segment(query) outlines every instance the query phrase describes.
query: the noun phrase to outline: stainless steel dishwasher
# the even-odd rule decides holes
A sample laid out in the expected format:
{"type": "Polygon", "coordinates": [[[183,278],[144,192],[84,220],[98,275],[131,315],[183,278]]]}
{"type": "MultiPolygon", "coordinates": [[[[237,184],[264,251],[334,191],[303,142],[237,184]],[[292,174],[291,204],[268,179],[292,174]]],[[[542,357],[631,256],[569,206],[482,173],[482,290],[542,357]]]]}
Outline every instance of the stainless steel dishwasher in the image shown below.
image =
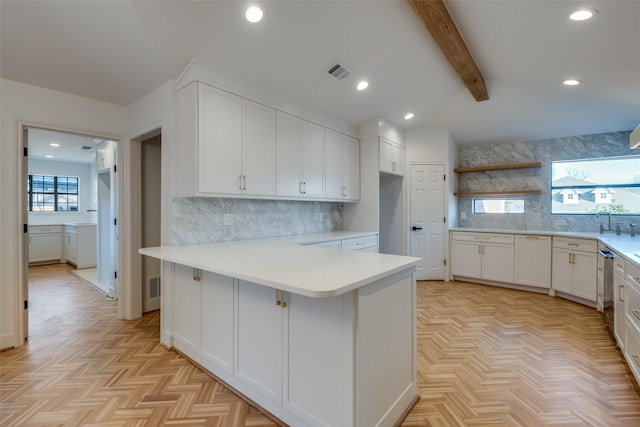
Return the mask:
{"type": "Polygon", "coordinates": [[[607,331],[614,342],[616,343],[614,327],[614,296],[613,283],[614,279],[613,262],[615,256],[614,252],[607,248],[598,251],[599,255],[600,256],[604,257],[604,268],[603,277],[604,281],[603,290],[603,310],[602,314],[607,331]]]}

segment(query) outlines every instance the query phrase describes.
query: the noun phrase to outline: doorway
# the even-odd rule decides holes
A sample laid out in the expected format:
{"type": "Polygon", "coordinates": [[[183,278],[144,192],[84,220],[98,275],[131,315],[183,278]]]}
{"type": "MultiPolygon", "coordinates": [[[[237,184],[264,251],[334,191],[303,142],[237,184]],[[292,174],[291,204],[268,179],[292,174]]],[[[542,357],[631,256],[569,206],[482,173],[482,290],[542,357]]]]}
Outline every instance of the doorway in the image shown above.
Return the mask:
{"type": "Polygon", "coordinates": [[[115,166],[117,142],[98,135],[89,135],[66,130],[26,125],[21,125],[22,140],[25,150],[22,171],[23,182],[28,183],[22,209],[25,227],[23,243],[23,272],[22,291],[25,302],[22,324],[23,337],[28,337],[29,325],[28,298],[29,294],[28,265],[47,263],[68,263],[74,265],[77,275],[103,293],[115,297],[117,293],[117,282],[113,276],[117,266],[117,242],[113,236],[114,232],[113,220],[117,217],[117,188],[114,175],[110,172],[115,166]],[[99,287],[101,274],[107,277],[105,289],[99,287]],[[48,229],[47,239],[41,238],[42,229],[48,229]],[[105,254],[100,247],[108,247],[105,254]],[[44,241],[47,247],[39,247],[44,241]],[[96,255],[102,252],[103,258],[96,255]],[[106,185],[107,193],[103,193],[106,185]]]}
{"type": "Polygon", "coordinates": [[[410,188],[409,197],[410,235],[409,239],[410,249],[410,255],[423,259],[416,268],[416,280],[445,280],[445,259],[446,208],[445,201],[444,164],[410,164],[410,188]]]}

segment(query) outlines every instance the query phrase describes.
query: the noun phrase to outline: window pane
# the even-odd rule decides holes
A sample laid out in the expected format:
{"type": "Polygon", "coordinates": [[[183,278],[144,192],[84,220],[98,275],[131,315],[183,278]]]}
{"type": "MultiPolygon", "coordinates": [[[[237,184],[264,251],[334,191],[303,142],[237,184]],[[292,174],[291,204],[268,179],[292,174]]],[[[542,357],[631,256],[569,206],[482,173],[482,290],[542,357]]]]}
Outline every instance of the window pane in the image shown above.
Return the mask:
{"type": "Polygon", "coordinates": [[[524,213],[524,199],[473,199],[473,214],[519,214],[524,213]]]}
{"type": "Polygon", "coordinates": [[[30,202],[30,209],[33,211],[55,211],[56,209],[60,211],[78,211],[78,185],[79,181],[78,177],[61,177],[37,175],[31,175],[27,186],[30,202]]]}

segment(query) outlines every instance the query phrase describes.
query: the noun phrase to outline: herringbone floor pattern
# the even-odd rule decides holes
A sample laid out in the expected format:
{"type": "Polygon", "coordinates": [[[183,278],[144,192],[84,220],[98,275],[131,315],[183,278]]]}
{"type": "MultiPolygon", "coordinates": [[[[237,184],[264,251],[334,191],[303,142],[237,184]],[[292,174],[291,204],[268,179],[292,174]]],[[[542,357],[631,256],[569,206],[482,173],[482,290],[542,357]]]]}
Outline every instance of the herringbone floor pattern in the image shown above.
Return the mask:
{"type": "MultiPolygon", "coordinates": [[[[402,426],[640,426],[640,397],[627,367],[606,334],[600,317],[594,310],[566,301],[542,295],[465,283],[418,282],[418,382],[421,399],[406,419],[402,426]]],[[[159,345],[159,312],[151,313],[136,321],[117,320],[115,302],[101,295],[72,275],[66,264],[31,268],[31,331],[28,345],[0,353],[0,426],[274,426],[272,422],[181,357],[159,345]]]]}

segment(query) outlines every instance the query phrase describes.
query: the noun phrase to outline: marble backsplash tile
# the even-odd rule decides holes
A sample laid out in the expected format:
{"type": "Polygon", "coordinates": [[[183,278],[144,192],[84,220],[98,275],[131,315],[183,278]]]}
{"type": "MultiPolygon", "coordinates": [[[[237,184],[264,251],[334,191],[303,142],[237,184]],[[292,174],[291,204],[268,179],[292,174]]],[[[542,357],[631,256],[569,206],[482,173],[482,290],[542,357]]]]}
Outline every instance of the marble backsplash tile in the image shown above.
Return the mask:
{"type": "Polygon", "coordinates": [[[235,240],[272,237],[299,234],[342,230],[342,204],[333,202],[285,201],[193,197],[191,198],[177,198],[173,200],[172,243],[179,245],[235,240]],[[233,225],[224,225],[223,214],[233,214],[233,225]]]}
{"type": "MultiPolygon", "coordinates": [[[[541,161],[542,166],[538,168],[506,170],[490,172],[458,174],[458,192],[479,191],[492,191],[522,189],[541,189],[541,195],[516,196],[524,200],[525,214],[473,214],[472,207],[473,197],[458,197],[458,226],[472,228],[555,231],[598,232],[600,220],[607,225],[608,217],[595,218],[595,215],[550,215],[551,198],[550,189],[551,172],[550,167],[552,161],[598,158],[640,154],[639,150],[629,150],[629,131],[589,135],[532,141],[465,147],[460,147],[458,153],[458,166],[461,167],[541,161]],[[463,219],[461,214],[467,217],[463,219]]],[[[620,223],[624,233],[629,234],[629,223],[640,223],[640,216],[613,216],[612,223],[620,223]]]]}

